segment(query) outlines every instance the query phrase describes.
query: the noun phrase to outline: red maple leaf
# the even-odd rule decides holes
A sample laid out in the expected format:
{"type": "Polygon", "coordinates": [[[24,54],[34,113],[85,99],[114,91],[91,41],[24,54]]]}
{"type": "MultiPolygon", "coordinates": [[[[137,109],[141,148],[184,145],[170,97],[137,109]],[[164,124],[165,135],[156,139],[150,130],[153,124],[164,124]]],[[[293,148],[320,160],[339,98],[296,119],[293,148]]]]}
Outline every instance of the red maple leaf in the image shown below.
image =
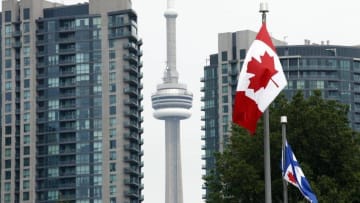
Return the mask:
{"type": "MultiPolygon", "coordinates": [[[[270,56],[266,51],[265,53],[261,58],[261,62],[257,61],[253,56],[251,60],[248,64],[247,72],[249,73],[253,73],[255,75],[251,78],[250,79],[250,83],[249,87],[250,89],[254,89],[255,92],[262,88],[262,87],[265,88],[271,79],[273,75],[274,75],[278,72],[275,68],[274,62],[274,58],[270,56]]],[[[275,84],[277,87],[278,85],[272,80],[275,84]]]]}

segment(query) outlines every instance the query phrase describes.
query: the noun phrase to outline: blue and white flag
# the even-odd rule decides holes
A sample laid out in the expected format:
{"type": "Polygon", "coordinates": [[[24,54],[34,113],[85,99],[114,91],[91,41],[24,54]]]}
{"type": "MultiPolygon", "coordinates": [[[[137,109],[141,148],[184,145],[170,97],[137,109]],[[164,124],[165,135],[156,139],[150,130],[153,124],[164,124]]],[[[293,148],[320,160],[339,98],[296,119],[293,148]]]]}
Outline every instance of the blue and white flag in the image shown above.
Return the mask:
{"type": "Polygon", "coordinates": [[[282,165],[283,167],[282,171],[284,179],[299,189],[303,196],[312,203],[318,203],[316,196],[313,192],[311,188],[309,183],[306,178],[291,148],[286,141],[285,152],[285,164],[282,165]]]}

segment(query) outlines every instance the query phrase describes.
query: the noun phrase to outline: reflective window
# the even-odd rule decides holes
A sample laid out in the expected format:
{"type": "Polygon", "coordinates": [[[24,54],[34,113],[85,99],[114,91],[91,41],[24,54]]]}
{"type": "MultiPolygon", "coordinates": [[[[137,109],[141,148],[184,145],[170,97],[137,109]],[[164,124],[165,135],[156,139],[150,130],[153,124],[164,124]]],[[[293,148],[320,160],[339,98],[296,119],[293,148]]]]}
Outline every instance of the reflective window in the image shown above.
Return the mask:
{"type": "Polygon", "coordinates": [[[48,200],[58,200],[59,199],[59,195],[58,191],[48,191],[48,200]]]}
{"type": "Polygon", "coordinates": [[[28,33],[30,30],[30,23],[28,22],[24,22],[23,25],[23,31],[24,33],[28,33]]]}

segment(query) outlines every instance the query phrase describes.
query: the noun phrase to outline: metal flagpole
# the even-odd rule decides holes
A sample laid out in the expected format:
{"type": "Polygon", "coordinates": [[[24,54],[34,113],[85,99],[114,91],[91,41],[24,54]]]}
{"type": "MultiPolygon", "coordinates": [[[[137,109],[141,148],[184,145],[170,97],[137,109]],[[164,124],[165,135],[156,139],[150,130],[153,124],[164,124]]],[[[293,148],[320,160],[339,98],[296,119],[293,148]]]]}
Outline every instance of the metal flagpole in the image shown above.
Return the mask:
{"type": "MultiPolygon", "coordinates": [[[[265,203],[271,203],[272,201],[271,186],[271,176],[270,157],[270,138],[269,133],[270,135],[269,124],[269,111],[267,108],[264,112],[264,161],[265,181],[265,203]]],[[[258,12],[262,13],[262,23],[266,23],[266,13],[269,11],[267,3],[262,2],[260,5],[260,11],[258,12]]]]}
{"type": "MultiPolygon", "coordinates": [[[[285,161],[285,151],[286,135],[286,131],[287,117],[285,116],[281,116],[282,132],[282,167],[284,171],[285,169],[284,170],[285,161]]],[[[283,181],[283,203],[288,203],[288,198],[287,185],[287,181],[283,178],[282,177],[283,181]]]]}

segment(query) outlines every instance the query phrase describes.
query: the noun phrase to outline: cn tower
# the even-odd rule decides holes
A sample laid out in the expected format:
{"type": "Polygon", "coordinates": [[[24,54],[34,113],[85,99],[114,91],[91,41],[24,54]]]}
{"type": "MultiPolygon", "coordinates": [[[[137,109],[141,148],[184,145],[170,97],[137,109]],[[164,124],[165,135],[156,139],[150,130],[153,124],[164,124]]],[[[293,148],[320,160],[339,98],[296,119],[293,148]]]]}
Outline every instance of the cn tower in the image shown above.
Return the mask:
{"type": "Polygon", "coordinates": [[[154,110],[154,117],[165,121],[165,161],[166,171],[165,186],[166,190],[165,199],[165,203],[183,203],[181,156],[180,137],[180,120],[187,119],[192,115],[190,109],[192,106],[192,93],[188,91],[186,85],[178,82],[178,73],[176,69],[176,23],[177,13],[174,6],[176,0],[167,0],[167,9],[164,14],[166,19],[167,43],[167,66],[164,73],[163,83],[158,85],[156,93],[152,95],[152,106],[154,110]]]}

